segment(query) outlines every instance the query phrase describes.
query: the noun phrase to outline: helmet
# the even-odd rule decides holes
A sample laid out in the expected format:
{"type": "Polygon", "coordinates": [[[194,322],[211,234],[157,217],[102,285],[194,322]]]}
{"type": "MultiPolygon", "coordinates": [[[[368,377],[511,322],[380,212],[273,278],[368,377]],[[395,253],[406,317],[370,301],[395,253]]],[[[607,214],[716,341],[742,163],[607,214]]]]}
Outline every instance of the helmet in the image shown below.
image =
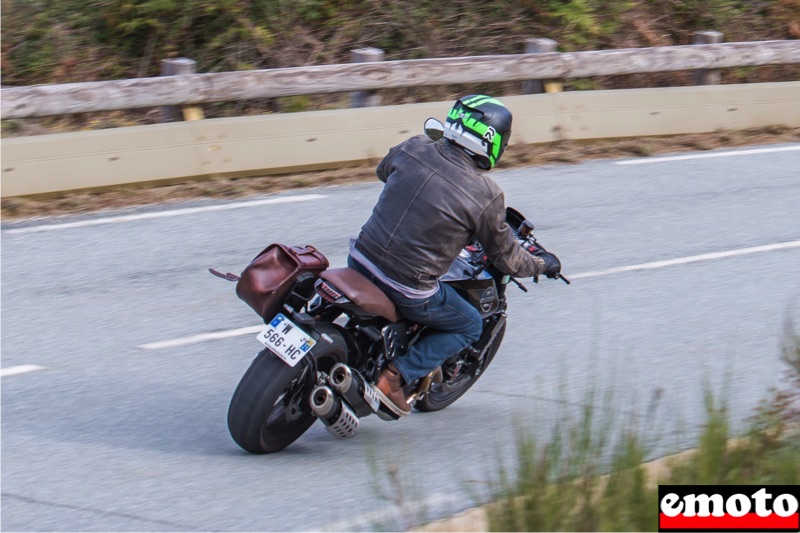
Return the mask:
{"type": "Polygon", "coordinates": [[[499,160],[507,146],[511,134],[512,114],[499,100],[485,95],[470,95],[461,98],[455,103],[448,115],[444,129],[444,137],[463,148],[476,160],[479,167],[486,170],[493,168],[499,160]]]}

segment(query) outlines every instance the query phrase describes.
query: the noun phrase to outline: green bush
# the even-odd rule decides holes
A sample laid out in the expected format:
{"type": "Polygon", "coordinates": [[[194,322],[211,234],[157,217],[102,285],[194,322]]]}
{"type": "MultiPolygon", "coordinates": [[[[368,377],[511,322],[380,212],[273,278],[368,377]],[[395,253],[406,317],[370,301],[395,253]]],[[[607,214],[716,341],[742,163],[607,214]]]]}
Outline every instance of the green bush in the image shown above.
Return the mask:
{"type": "Polygon", "coordinates": [[[519,438],[517,464],[512,473],[502,468],[492,498],[497,504],[487,507],[491,531],[657,531],[658,484],[759,484],[800,485],[800,436],[797,403],[800,398],[800,337],[789,330],[783,352],[783,360],[787,363],[789,388],[782,390],[773,390],[769,399],[762,402],[746,435],[732,441],[726,409],[716,403],[712,394],[706,394],[706,421],[695,449],[670,462],[666,474],[660,477],[648,475],[644,465],[646,449],[640,434],[627,428],[614,435],[611,424],[598,420],[594,407],[585,407],[579,419],[557,429],[550,441],[541,447],[528,433],[519,438]]]}
{"type": "Polygon", "coordinates": [[[89,3],[76,0],[4,1],[2,22],[3,44],[2,84],[17,85],[125,78],[158,75],[160,59],[179,55],[195,59],[201,72],[348,62],[350,49],[368,46],[383,47],[389,59],[520,53],[525,38],[536,36],[556,39],[564,51],[689,43],[695,29],[716,29],[724,32],[727,41],[800,38],[800,0],[506,0],[440,1],[308,0],[107,0],[89,3]]]}

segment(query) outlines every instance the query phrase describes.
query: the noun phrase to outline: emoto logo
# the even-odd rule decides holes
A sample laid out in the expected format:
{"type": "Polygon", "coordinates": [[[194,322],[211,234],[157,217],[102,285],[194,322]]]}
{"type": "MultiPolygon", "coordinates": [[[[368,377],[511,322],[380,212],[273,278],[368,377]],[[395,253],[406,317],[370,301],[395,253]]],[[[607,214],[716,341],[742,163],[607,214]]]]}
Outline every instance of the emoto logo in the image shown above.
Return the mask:
{"type": "Polygon", "coordinates": [[[795,532],[800,530],[800,514],[798,510],[800,498],[800,486],[759,486],[659,485],[659,531],[752,531],[795,532]]]}

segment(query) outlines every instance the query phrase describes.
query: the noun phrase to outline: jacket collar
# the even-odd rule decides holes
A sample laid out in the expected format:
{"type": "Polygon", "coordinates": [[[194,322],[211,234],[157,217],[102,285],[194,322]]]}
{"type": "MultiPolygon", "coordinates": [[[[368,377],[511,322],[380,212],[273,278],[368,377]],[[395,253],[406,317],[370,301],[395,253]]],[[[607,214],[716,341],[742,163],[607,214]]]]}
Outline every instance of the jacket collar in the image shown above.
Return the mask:
{"type": "Polygon", "coordinates": [[[443,152],[447,155],[453,154],[454,158],[464,161],[469,167],[477,172],[482,170],[478,165],[474,158],[463,148],[457,145],[449,140],[445,139],[444,142],[443,152]]]}

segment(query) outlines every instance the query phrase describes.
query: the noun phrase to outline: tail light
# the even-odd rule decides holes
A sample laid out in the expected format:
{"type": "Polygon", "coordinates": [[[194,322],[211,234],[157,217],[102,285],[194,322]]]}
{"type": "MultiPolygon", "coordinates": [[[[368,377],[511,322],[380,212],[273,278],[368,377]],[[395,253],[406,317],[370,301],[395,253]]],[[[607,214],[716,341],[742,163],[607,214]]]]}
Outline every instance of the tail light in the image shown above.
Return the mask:
{"type": "Polygon", "coordinates": [[[334,286],[325,281],[322,281],[316,285],[316,292],[325,300],[331,303],[336,303],[341,304],[348,301],[346,297],[334,286]]]}

